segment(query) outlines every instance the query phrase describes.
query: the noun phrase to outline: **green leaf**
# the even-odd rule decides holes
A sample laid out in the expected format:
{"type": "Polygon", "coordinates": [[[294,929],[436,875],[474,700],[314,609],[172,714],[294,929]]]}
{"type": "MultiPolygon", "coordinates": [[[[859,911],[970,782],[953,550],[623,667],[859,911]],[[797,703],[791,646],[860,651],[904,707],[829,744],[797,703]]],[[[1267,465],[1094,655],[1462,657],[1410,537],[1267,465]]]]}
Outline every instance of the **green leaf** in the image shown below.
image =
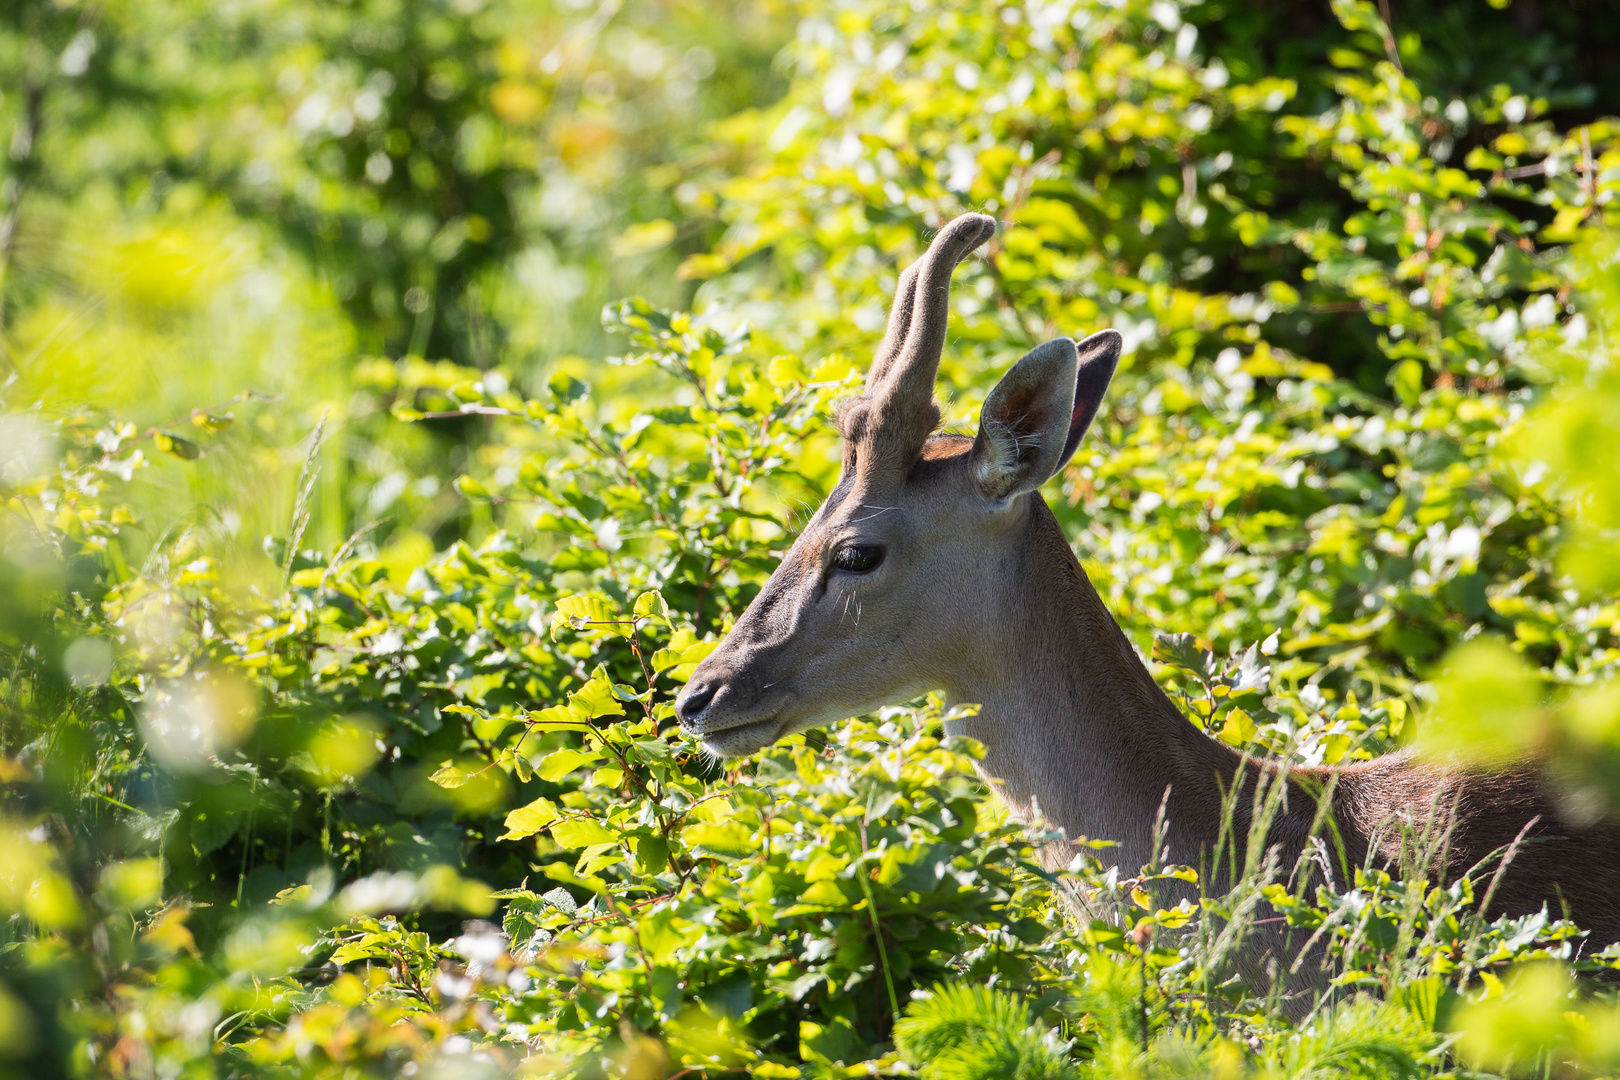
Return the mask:
{"type": "Polygon", "coordinates": [[[341,967],[359,960],[370,959],[391,959],[391,950],[400,943],[400,935],[396,933],[371,933],[363,936],[357,940],[340,945],[329,958],[330,962],[341,967]]]}
{"type": "Polygon", "coordinates": [[[641,874],[654,875],[663,873],[668,865],[670,853],[668,842],[658,836],[640,837],[636,843],[637,868],[641,874]]]}
{"type": "Polygon", "coordinates": [[[564,748],[553,752],[542,759],[536,771],[541,779],[552,782],[557,782],[583,765],[592,764],[603,760],[603,755],[595,751],[582,751],[569,748],[564,748]]]}
{"type": "Polygon", "coordinates": [[[639,920],[637,928],[640,944],[656,965],[670,963],[675,957],[676,951],[704,932],[702,925],[681,918],[675,911],[666,908],[654,912],[639,920]]]}
{"type": "Polygon", "coordinates": [[[237,812],[219,809],[212,809],[192,815],[189,829],[190,843],[199,858],[216,850],[237,834],[241,824],[241,817],[237,812]]]}
{"type": "Polygon", "coordinates": [[[598,849],[588,850],[580,859],[576,868],[577,873],[583,878],[589,879],[604,869],[623,863],[623,852],[609,846],[607,850],[598,849]]]}
{"type": "Polygon", "coordinates": [[[539,832],[558,819],[559,815],[556,806],[550,800],[541,797],[522,807],[513,810],[507,814],[504,823],[508,832],[498,838],[504,840],[515,840],[525,838],[539,832]]]}
{"type": "Polygon", "coordinates": [[[660,673],[684,665],[697,665],[718,647],[718,641],[699,641],[681,648],[673,647],[656,651],[651,660],[653,670],[660,673]]]}
{"type": "Polygon", "coordinates": [[[577,630],[596,630],[628,637],[630,632],[629,620],[623,618],[622,614],[601,597],[585,594],[579,594],[558,599],[551,623],[553,641],[561,628],[568,627],[577,630]]]}
{"type": "Polygon", "coordinates": [[[557,887],[544,894],[543,899],[554,907],[568,915],[575,915],[578,910],[578,906],[573,897],[565,888],[557,887]]]}
{"type": "Polygon", "coordinates": [[[217,414],[200,411],[192,414],[191,421],[198,428],[210,434],[217,434],[228,429],[234,422],[234,417],[231,413],[217,414]]]}
{"type": "Polygon", "coordinates": [[[642,618],[656,618],[663,622],[665,626],[673,630],[670,620],[668,604],[660,591],[654,590],[641,594],[635,601],[633,607],[633,615],[642,618]]]}
{"type": "Polygon", "coordinates": [[[469,774],[452,764],[447,763],[430,776],[431,781],[441,787],[448,789],[458,788],[466,784],[471,778],[469,774]]]}
{"type": "Polygon", "coordinates": [[[799,1055],[806,1060],[827,1064],[842,1063],[851,1058],[856,1042],[856,1035],[850,1024],[840,1016],[826,1017],[823,1023],[801,1021],[799,1025],[799,1055]]]}
{"type": "Polygon", "coordinates": [[[567,730],[580,731],[590,730],[590,726],[581,712],[572,705],[558,705],[528,714],[527,720],[537,727],[536,735],[551,731],[567,730]]]}
{"type": "Polygon", "coordinates": [[[721,824],[700,822],[686,828],[681,835],[683,842],[702,853],[726,859],[739,859],[755,853],[759,847],[748,829],[734,821],[721,824]]]}
{"type": "Polygon", "coordinates": [[[511,953],[518,955],[544,944],[552,939],[552,934],[541,923],[553,917],[552,912],[556,905],[547,897],[541,897],[526,889],[507,890],[493,894],[495,898],[509,900],[503,919],[503,928],[509,939],[511,953]]]}
{"type": "Polygon", "coordinates": [[[1388,376],[1388,382],[1402,403],[1409,406],[1416,406],[1422,397],[1424,375],[1424,366],[1416,359],[1408,359],[1394,366],[1388,376]]]}
{"type": "Polygon", "coordinates": [[[547,385],[549,391],[560,403],[569,404],[577,401],[589,392],[589,386],[564,372],[556,372],[550,378],[547,385]]]}
{"type": "Polygon", "coordinates": [[[590,718],[618,715],[624,715],[624,711],[610,681],[600,676],[595,676],[579,689],[570,694],[570,704],[584,716],[590,718]]]}
{"type": "Polygon", "coordinates": [[[1208,681],[1213,677],[1212,664],[1213,657],[1199,646],[1194,635],[1189,633],[1155,635],[1152,656],[1156,662],[1189,671],[1201,680],[1208,681]]]}
{"type": "Polygon", "coordinates": [[[477,480],[465,474],[456,478],[453,485],[460,493],[469,498],[488,501],[492,496],[490,492],[477,480]]]}
{"type": "Polygon", "coordinates": [[[1254,740],[1257,734],[1257,728],[1252,719],[1243,709],[1232,709],[1219,733],[1220,740],[1231,746],[1239,748],[1247,746],[1254,740]]]}
{"type": "Polygon", "coordinates": [[[153,434],[153,440],[159,449],[181,460],[196,460],[202,455],[201,447],[193,441],[157,429],[153,434]]]}
{"type": "Polygon", "coordinates": [[[668,760],[671,751],[670,744],[662,739],[656,738],[640,738],[632,740],[638,754],[645,759],[659,761],[668,760]]]}
{"type": "Polygon", "coordinates": [[[619,836],[593,819],[565,819],[553,824],[550,831],[553,838],[561,847],[571,850],[580,850],[598,845],[617,843],[619,836]]]}

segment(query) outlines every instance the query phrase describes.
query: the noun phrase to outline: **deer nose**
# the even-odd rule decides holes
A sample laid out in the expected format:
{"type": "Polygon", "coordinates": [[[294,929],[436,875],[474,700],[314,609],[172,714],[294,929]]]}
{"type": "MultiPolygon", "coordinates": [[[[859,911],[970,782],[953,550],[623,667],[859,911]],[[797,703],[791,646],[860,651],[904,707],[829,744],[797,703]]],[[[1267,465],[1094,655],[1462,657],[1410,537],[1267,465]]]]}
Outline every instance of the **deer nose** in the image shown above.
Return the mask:
{"type": "Polygon", "coordinates": [[[688,725],[694,723],[700,718],[717,693],[720,684],[716,682],[708,682],[700,684],[688,686],[683,700],[678,703],[677,710],[681,723],[688,725]]]}

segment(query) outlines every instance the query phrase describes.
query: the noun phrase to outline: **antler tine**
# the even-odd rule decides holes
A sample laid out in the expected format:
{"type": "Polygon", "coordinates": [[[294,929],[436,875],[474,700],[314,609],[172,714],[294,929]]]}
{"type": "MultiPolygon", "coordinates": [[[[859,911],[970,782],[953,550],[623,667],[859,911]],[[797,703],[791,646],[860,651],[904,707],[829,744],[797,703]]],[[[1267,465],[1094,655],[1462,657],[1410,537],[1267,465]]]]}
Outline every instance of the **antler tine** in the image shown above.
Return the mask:
{"type": "MultiPolygon", "coordinates": [[[[908,305],[904,343],[892,361],[884,365],[883,395],[902,399],[907,404],[928,405],[932,403],[933,388],[948,326],[950,278],[956,266],[970,253],[995,234],[995,220],[983,214],[966,214],[951,221],[936,237],[918,265],[912,302],[908,305]]],[[[891,316],[890,333],[894,332],[896,311],[891,316]]]]}
{"type": "Polygon", "coordinates": [[[868,394],[883,382],[895,360],[900,353],[910,329],[915,303],[915,288],[921,261],[913,263],[902,272],[891,308],[885,335],[875,355],[864,386],[868,394]]]}
{"type": "Polygon", "coordinates": [[[840,405],[837,423],[844,440],[846,468],[859,459],[865,468],[909,467],[919,448],[939,421],[939,411],[933,400],[933,386],[946,334],[950,277],[956,265],[995,232],[995,222],[985,215],[967,214],[952,221],[938,234],[923,257],[901,274],[884,339],[869,370],[863,395],[840,405]]]}

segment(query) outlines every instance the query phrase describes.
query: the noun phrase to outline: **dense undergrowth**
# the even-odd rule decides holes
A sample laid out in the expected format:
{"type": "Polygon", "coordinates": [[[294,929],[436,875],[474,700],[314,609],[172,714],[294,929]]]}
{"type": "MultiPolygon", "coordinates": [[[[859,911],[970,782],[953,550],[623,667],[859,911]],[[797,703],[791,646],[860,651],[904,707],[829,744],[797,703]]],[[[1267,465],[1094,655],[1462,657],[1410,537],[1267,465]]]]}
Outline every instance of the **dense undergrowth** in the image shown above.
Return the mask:
{"type": "MultiPolygon", "coordinates": [[[[0,415],[0,1075],[765,1077],[1608,1075],[1620,1067],[1620,1014],[1602,976],[1620,957],[1587,949],[1558,911],[1494,921],[1480,912],[1495,865],[1468,880],[1274,865],[1257,832],[1226,835],[1241,872],[1229,893],[1174,900],[1195,867],[1111,867],[1106,837],[1061,874],[1042,869],[1040,830],[1007,822],[932,699],[794,738],[728,770],[702,756],[672,723],[672,695],[755,593],[839,468],[827,417],[857,387],[899,269],[964,208],[995,214],[1003,225],[986,259],[962,268],[944,371],[948,425],[971,429],[978,400],[1015,355],[1044,336],[1115,325],[1130,353],[1072,465],[1046,492],[1109,606],[1192,721],[1233,747],[1306,764],[1340,764],[1414,742],[1423,752],[1491,757],[1504,749],[1542,754],[1575,814],[1596,817],[1617,794],[1615,239],[1620,134],[1593,98],[1591,49],[1549,14],[1550,29],[1520,41],[1484,6],[1470,41],[1481,59],[1536,53],[1482,82],[1446,14],[1339,2],[1288,49],[1221,4],[846,5],[804,13],[777,103],[735,111],[698,147],[580,151],[624,102],[569,52],[562,76],[535,42],[485,53],[513,8],[432,13],[464,30],[359,49],[469,142],[451,154],[428,122],[399,122],[432,153],[396,153],[386,109],[348,132],[315,125],[256,208],[206,167],[222,148],[167,146],[197,197],[268,219],[332,288],[326,313],[379,353],[314,386],[78,401],[56,351],[87,308],[53,321],[68,274],[29,278],[6,298],[9,370],[0,415]],[[542,144],[546,192],[675,157],[638,180],[618,260],[677,254],[698,315],[615,301],[603,319],[614,356],[527,353],[476,322],[516,308],[453,193],[503,205],[502,228],[523,231],[487,127],[465,126],[486,92],[518,156],[542,144]],[[1247,978],[1236,963],[1242,940],[1273,919],[1314,942],[1303,977],[1247,978]],[[442,263],[447,315],[401,315],[414,266],[442,263]],[[400,261],[370,265],[352,244],[372,214],[400,261]],[[1084,895],[1098,917],[1080,918],[1059,899],[1084,895]]],[[[388,81],[312,68],[326,109],[388,81]]],[[[546,259],[580,256],[581,236],[551,237],[546,259]]],[[[164,308],[148,344],[196,311],[164,308]]]]}

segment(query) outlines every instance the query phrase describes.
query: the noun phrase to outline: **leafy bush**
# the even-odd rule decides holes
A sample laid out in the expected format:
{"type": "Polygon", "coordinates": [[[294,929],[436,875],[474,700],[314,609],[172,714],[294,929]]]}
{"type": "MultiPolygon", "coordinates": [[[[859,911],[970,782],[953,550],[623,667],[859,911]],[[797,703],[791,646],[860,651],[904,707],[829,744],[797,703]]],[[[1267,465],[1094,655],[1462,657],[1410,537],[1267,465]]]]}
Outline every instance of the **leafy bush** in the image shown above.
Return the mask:
{"type": "MultiPolygon", "coordinates": [[[[467,384],[451,392],[457,409],[506,412],[513,447],[544,446],[547,465],[498,482],[462,481],[463,493],[533,519],[550,539],[532,555],[498,532],[480,546],[458,545],[407,573],[361,552],[293,555],[285,591],[248,606],[223,595],[204,557],[115,585],[69,629],[62,694],[73,717],[24,750],[12,791],[20,813],[64,823],[77,874],[37,840],[15,835],[39,881],[17,906],[68,948],[21,970],[34,980],[62,979],[101,926],[124,925],[121,966],[97,973],[105,1006],[78,1016],[80,1044],[109,1055],[132,1026],[156,1024],[152,1051],[205,1064],[216,1052],[196,1024],[220,1025],[224,1067],[306,1071],[370,1060],[383,1069],[464,1049],[496,1063],[573,1071],[744,1067],[770,1075],[894,1058],[892,1027],[915,992],[964,980],[1032,995],[1042,1016],[1077,1033],[1073,1053],[1123,1067],[1141,1052],[1214,1061],[1227,1043],[1185,1044],[1186,1023],[1242,1015],[1263,1046],[1290,1030],[1231,969],[1262,893],[1301,928],[1320,930],[1339,985],[1403,989],[1404,1012],[1438,1024],[1454,983],[1531,956],[1568,957],[1572,929],[1537,918],[1485,926],[1466,881],[1448,891],[1367,871],[1345,891],[1298,897],[1254,860],[1233,895],[1160,908],[1154,896],[1192,870],[1154,866],[1124,883],[1086,859],[1068,885],[1124,906],[1124,923],[1099,919],[1077,935],[1031,854],[1041,837],[986,820],[964,749],[939,742],[936,707],[787,741],[744,772],[721,777],[670,725],[671,694],[760,578],[760,542],[786,531],[763,507],[807,483],[786,448],[815,437],[818,409],[853,384],[848,364],[834,359],[815,374],[681,317],[631,304],[622,311],[638,364],[664,370],[668,400],[627,422],[592,419],[587,387],[562,377],[538,400],[467,384]],[[92,646],[118,661],[91,672],[75,667],[92,646]],[[79,731],[79,746],[123,749],[76,757],[59,742],[79,731]]],[[[1157,644],[1195,716],[1228,741],[1330,759],[1405,715],[1388,703],[1325,716],[1324,699],[1276,689],[1259,646],[1226,664],[1183,637],[1157,644]]],[[[139,447],[62,424],[63,471],[19,494],[43,521],[46,500],[133,468],[139,447]]],[[[1065,1071],[1060,1044],[1009,1036],[998,1056],[983,1044],[958,1067],[1065,1071]]],[[[56,503],[60,551],[95,550],[101,512],[56,503]]]]}
{"type": "MultiPolygon", "coordinates": [[[[1460,77],[1452,17],[1412,4],[1410,30],[1348,1],[1287,50],[1236,9],[1127,3],[941,6],[908,14],[864,1],[804,14],[783,100],[730,116],[674,170],[636,180],[650,209],[618,235],[625,261],[680,239],[700,316],[630,299],[606,312],[625,354],[597,361],[498,348],[472,328],[514,237],[477,241],[467,210],[525,229],[508,156],[486,170],[445,140],[473,136],[546,80],[488,68],[524,55],[503,6],[466,23],[438,9],[379,63],[421,111],[426,164],[357,186],[393,115],[282,147],[266,213],[326,272],[372,274],[332,286],[358,339],[397,358],[355,358],[331,416],[231,391],[191,397],[173,419],[66,405],[36,369],[6,384],[0,423],[0,851],[2,1069],[15,1076],[756,1075],[1406,1075],[1608,1069],[1620,1044],[1611,992],[1569,977],[1616,966],[1552,912],[1494,921],[1480,912],[1495,867],[1456,883],[1366,866],[1344,882],[1268,861],[1260,830],[1223,837],[1240,872],[1219,896],[1185,866],[1110,868],[1105,838],[1060,874],[1040,868],[1041,830],[1006,823],[931,700],[791,739],[725,772],[674,728],[672,693],[742,611],[837,468],[830,405],[856,389],[898,269],[946,216],[976,206],[1005,219],[990,260],[963,268],[945,373],[959,424],[1009,357],[1044,335],[1117,325],[1132,353],[1091,440],[1048,494],[1099,588],[1191,719],[1228,744],[1291,762],[1336,765],[1408,742],[1451,754],[1544,753],[1575,807],[1606,814],[1613,787],[1613,384],[1615,136],[1545,64],[1500,86],[1460,77]],[[1308,992],[1239,968],[1240,943],[1278,918],[1312,941],[1308,992]],[[431,228],[356,271],[366,222],[402,229],[427,215],[431,228]],[[434,260],[444,304],[413,321],[388,306],[434,260]],[[286,489],[262,555],[233,540],[280,475],[286,489]],[[176,513],[189,489],[219,505],[176,513]]],[[[290,71],[358,95],[365,67],[346,51],[389,14],[375,4],[330,19],[290,71]]],[[[19,338],[50,348],[48,287],[5,298],[19,338]]],[[[1484,11],[1468,34],[1484,59],[1521,45],[1484,11]]],[[[580,117],[557,110],[518,138],[563,147],[580,117]]],[[[181,161],[200,188],[231,192],[199,142],[181,161]]],[[[592,161],[547,173],[547,191],[601,182],[592,161]]],[[[1600,46],[1553,36],[1573,72],[1600,46]]],[[[59,51],[86,44],[56,21],[59,51]]]]}

